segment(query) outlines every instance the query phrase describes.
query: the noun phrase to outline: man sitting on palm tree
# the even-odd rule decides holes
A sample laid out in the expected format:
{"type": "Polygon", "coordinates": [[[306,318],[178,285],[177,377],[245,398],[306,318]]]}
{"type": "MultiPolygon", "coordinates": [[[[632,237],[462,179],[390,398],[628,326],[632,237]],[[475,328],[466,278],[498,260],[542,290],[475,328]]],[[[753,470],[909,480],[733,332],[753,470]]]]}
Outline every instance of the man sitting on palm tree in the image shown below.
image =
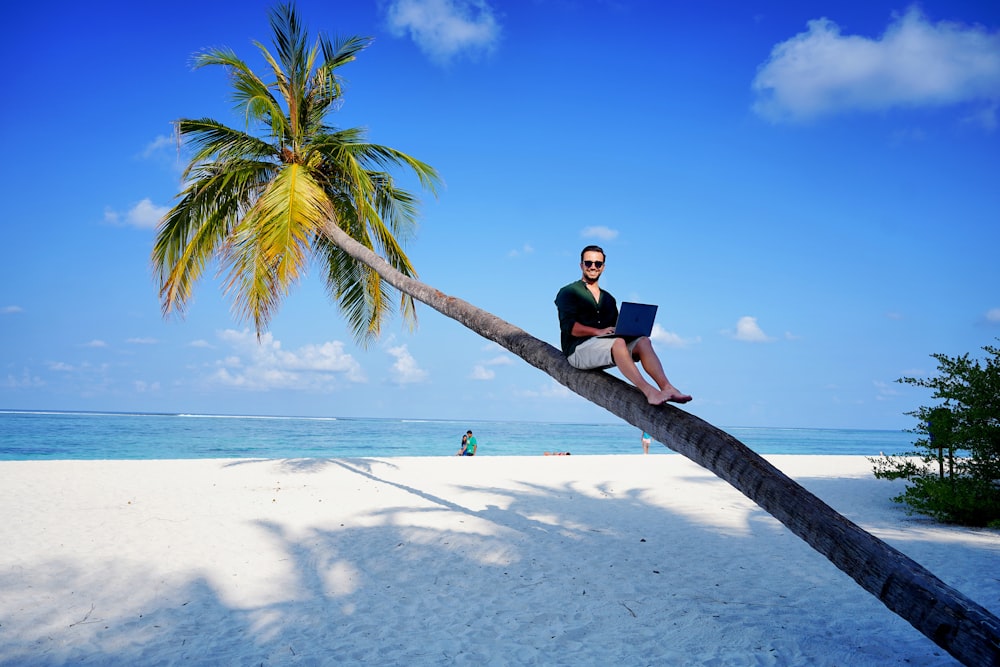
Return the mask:
{"type": "Polygon", "coordinates": [[[559,315],[562,349],[571,365],[580,369],[606,368],[615,366],[643,393],[650,404],[657,405],[667,402],[688,403],[693,397],[682,393],[669,382],[648,337],[643,336],[630,340],[620,337],[597,338],[613,333],[618,314],[617,302],[613,296],[599,287],[598,282],[605,268],[605,253],[599,246],[589,245],[581,253],[582,278],[561,288],[555,300],[559,315]],[[643,377],[636,364],[637,359],[656,384],[652,385],[643,377]]]}

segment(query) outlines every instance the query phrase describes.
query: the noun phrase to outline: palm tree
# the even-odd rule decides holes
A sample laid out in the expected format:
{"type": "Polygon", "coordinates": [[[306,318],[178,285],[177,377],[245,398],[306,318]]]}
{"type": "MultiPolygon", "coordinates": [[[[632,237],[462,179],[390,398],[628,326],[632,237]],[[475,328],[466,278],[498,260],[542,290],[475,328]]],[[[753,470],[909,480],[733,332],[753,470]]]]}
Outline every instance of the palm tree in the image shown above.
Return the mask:
{"type": "MultiPolygon", "coordinates": [[[[277,55],[258,45],[276,80],[268,85],[229,49],[212,49],[196,56],[195,67],[222,65],[230,74],[237,108],[245,114],[248,127],[264,129],[260,136],[237,130],[211,119],[182,119],[176,123],[178,134],[195,153],[184,174],[186,184],[177,203],[161,221],[152,255],[165,314],[182,310],[207,263],[216,256],[228,276],[225,290],[232,294],[237,315],[253,321],[259,335],[266,328],[277,306],[314,258],[324,265],[327,285],[360,342],[366,343],[378,337],[383,322],[392,311],[391,291],[376,271],[345,253],[326,232],[327,224],[335,224],[366,248],[377,248],[394,270],[411,277],[415,273],[399,242],[411,232],[416,216],[416,199],[396,186],[386,167],[408,166],[423,185],[433,191],[439,177],[433,168],[395,149],[366,142],[360,129],[336,129],[324,123],[343,98],[338,68],[352,60],[371,40],[357,37],[334,43],[322,37],[312,49],[293,9],[285,5],[271,14],[277,55]]],[[[403,291],[398,306],[409,323],[415,323],[414,303],[403,291]]]]}
{"type": "Polygon", "coordinates": [[[207,263],[215,257],[228,272],[226,290],[232,293],[237,312],[254,323],[260,334],[278,305],[312,260],[322,264],[331,296],[345,314],[360,342],[373,341],[391,310],[391,287],[399,291],[402,314],[413,322],[413,300],[420,301],[524,359],[576,393],[601,406],[716,474],[763,508],[926,636],[967,665],[1000,665],[1000,620],[911,559],[853,524],[730,435],[673,406],[650,406],[635,388],[603,372],[573,370],[559,350],[487,312],[418,281],[397,237],[409,231],[416,213],[415,198],[396,186],[385,169],[399,165],[414,172],[423,186],[432,190],[439,180],[433,168],[398,151],[364,142],[359,130],[338,130],[324,124],[326,115],[338,105],[342,92],[336,71],[370,43],[356,37],[333,45],[321,36],[311,51],[293,8],[285,5],[271,12],[277,58],[258,44],[275,80],[267,85],[230,51],[211,50],[198,57],[197,66],[222,65],[232,76],[235,98],[248,123],[264,129],[260,138],[208,119],[178,121],[178,132],[195,150],[179,200],[161,222],[151,260],[159,278],[164,314],[182,308],[207,263]]]}

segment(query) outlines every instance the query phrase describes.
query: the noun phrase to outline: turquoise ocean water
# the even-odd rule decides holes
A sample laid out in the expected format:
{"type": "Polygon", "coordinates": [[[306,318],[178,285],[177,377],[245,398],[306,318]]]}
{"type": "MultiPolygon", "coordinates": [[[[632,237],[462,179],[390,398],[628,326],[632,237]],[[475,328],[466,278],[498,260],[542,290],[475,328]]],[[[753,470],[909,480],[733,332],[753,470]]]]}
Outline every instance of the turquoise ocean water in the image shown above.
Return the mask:
{"type": "MultiPolygon", "coordinates": [[[[479,442],[478,456],[538,455],[546,451],[568,451],[575,455],[598,454],[641,454],[640,431],[624,423],[594,424],[387,419],[272,417],[166,414],[94,413],[0,410],[0,460],[262,458],[322,458],[451,455],[458,451],[462,433],[472,428],[479,442]]],[[[730,428],[724,429],[760,454],[832,454],[873,456],[908,451],[916,436],[900,431],[820,429],[730,428]]],[[[650,454],[674,453],[656,442],[650,454]]]]}

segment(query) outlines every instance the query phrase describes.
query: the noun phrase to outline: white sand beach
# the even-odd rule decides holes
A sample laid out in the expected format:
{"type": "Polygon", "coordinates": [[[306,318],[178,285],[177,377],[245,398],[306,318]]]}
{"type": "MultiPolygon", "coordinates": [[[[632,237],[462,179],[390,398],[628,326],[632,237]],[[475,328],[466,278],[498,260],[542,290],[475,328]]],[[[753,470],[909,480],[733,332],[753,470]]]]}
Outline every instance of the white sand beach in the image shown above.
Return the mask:
{"type": "MultiPolygon", "coordinates": [[[[596,456],[279,460],[75,461],[0,463],[0,663],[7,665],[740,665],[955,665],[955,661],[737,491],[682,456],[596,456]]],[[[874,479],[867,459],[853,456],[768,456],[770,461],[862,527],[879,536],[991,611],[1000,614],[1000,531],[945,527],[907,513],[890,499],[902,486],[874,479]]]]}

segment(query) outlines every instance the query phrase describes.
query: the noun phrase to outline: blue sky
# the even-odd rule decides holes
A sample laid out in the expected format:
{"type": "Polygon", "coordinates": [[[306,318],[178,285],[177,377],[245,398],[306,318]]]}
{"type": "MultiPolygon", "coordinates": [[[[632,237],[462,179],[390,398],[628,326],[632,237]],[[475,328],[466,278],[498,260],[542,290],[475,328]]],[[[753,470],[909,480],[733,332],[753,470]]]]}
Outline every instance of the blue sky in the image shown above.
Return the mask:
{"type": "MultiPolygon", "coordinates": [[[[437,198],[424,194],[419,234],[406,246],[422,280],[559,345],[554,293],[579,275],[579,250],[590,242],[605,246],[608,263],[602,284],[619,298],[660,304],[654,339],[673,383],[696,398],[685,408],[719,426],[906,428],[913,423],[904,413],[930,401],[928,393],[893,382],[900,376],[934,374],[933,353],[980,355],[1000,334],[1000,4],[985,2],[739,2],[415,0],[308,2],[296,6],[313,33],[374,36],[374,44],[343,71],[349,88],[335,125],[368,127],[370,140],[403,150],[437,167],[446,183],[437,198]]],[[[359,349],[317,277],[306,278],[288,298],[259,346],[246,323],[235,319],[213,271],[200,283],[184,319],[162,317],[148,260],[156,223],[179,189],[184,155],[171,137],[173,119],[208,116],[237,125],[222,70],[191,70],[191,55],[207,47],[228,46],[259,68],[254,39],[269,43],[268,2],[180,2],[91,7],[83,3],[20,3],[7,13],[13,29],[0,47],[8,68],[2,117],[5,257],[0,267],[0,408],[602,422],[616,418],[553,383],[546,375],[424,306],[415,334],[395,320],[377,344],[359,349]]]]}

